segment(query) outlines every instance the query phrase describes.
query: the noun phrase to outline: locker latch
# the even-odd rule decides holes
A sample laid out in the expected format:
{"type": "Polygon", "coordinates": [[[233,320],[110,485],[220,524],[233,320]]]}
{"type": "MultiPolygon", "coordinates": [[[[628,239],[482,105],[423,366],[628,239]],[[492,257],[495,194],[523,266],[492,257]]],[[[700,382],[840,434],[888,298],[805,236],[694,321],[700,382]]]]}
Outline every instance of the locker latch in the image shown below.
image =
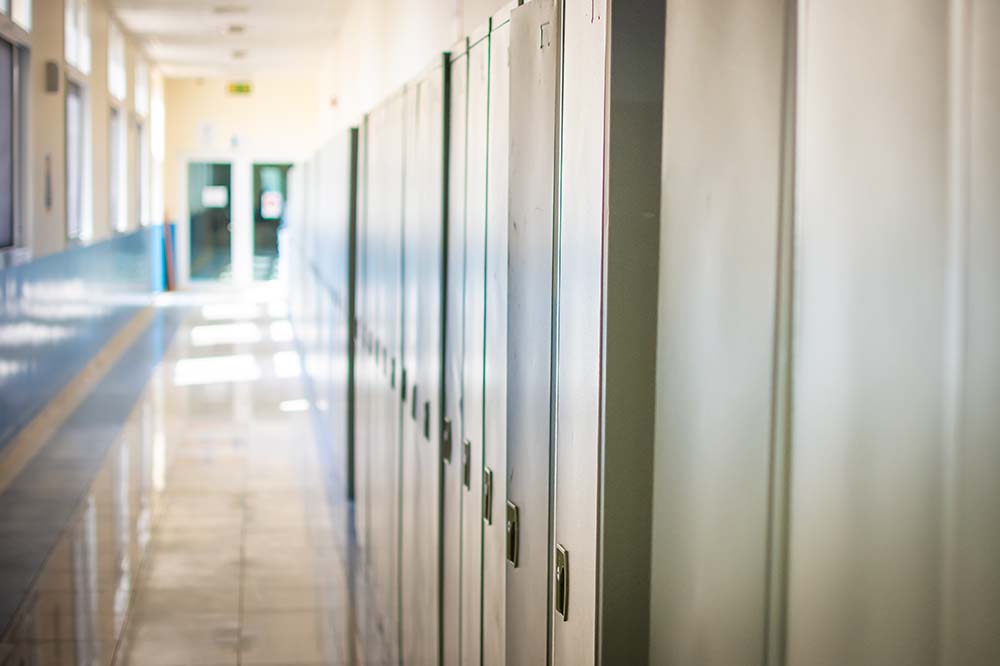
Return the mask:
{"type": "Polygon", "coordinates": [[[451,420],[444,416],[442,420],[441,441],[442,457],[447,463],[451,463],[452,449],[452,435],[451,420]]]}
{"type": "Polygon", "coordinates": [[[429,401],[424,401],[424,436],[425,440],[430,441],[430,425],[429,421],[430,417],[430,405],[429,401]]]}
{"type": "Polygon", "coordinates": [[[411,415],[412,420],[416,421],[417,417],[418,390],[417,384],[414,384],[412,390],[411,415]]]}
{"type": "Polygon", "coordinates": [[[556,548],[555,569],[555,606],[556,612],[562,616],[563,621],[568,621],[569,585],[569,562],[568,551],[562,546],[557,544],[556,548]]]}
{"type": "Polygon", "coordinates": [[[463,442],[462,456],[463,476],[463,485],[468,489],[471,487],[470,476],[471,440],[465,439],[463,442]]]}
{"type": "Polygon", "coordinates": [[[483,516],[484,520],[487,525],[492,525],[492,470],[486,466],[483,470],[483,516]]]}
{"type": "Polygon", "coordinates": [[[519,508],[513,503],[508,500],[506,512],[506,558],[514,568],[518,568],[519,532],[519,508]]]}
{"type": "MultiPolygon", "coordinates": [[[[403,367],[401,374],[401,401],[405,402],[407,398],[407,391],[408,387],[407,376],[407,370],[403,367]]],[[[393,366],[395,363],[393,361],[393,366]]]]}

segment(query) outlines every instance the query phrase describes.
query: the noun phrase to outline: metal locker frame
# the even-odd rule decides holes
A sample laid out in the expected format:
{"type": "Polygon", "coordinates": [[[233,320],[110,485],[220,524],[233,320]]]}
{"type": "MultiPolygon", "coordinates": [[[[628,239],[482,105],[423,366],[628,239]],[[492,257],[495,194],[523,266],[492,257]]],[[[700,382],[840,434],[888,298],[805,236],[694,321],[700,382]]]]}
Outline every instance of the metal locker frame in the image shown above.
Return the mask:
{"type": "Polygon", "coordinates": [[[509,563],[506,582],[506,658],[511,664],[544,664],[549,658],[549,610],[551,446],[552,313],[554,304],[554,265],[556,152],[560,61],[560,2],[556,0],[535,0],[512,10],[510,30],[509,270],[508,274],[507,497],[516,511],[516,565],[509,563]]]}

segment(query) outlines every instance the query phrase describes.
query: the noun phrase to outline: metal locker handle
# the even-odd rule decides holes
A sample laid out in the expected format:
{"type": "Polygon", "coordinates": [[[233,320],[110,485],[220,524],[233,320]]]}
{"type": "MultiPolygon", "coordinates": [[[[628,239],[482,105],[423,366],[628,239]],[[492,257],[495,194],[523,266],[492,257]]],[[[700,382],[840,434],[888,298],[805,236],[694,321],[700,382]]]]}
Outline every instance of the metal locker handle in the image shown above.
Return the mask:
{"type": "Polygon", "coordinates": [[[444,416],[442,420],[441,441],[442,458],[448,463],[451,463],[452,449],[452,443],[451,420],[444,416]]]}
{"type": "Polygon", "coordinates": [[[519,510],[516,504],[508,501],[506,515],[506,558],[514,568],[518,568],[519,536],[519,510]]]}
{"type": "Polygon", "coordinates": [[[467,490],[471,488],[470,473],[471,441],[466,438],[463,442],[462,458],[463,472],[463,484],[467,490]]]}
{"type": "Polygon", "coordinates": [[[407,398],[407,387],[408,389],[407,380],[407,371],[404,366],[401,373],[401,401],[405,401],[407,398]]]}
{"type": "Polygon", "coordinates": [[[418,399],[417,397],[418,393],[416,384],[414,384],[412,390],[411,415],[412,420],[416,421],[417,417],[417,405],[418,399]]]}
{"type": "Polygon", "coordinates": [[[555,606],[556,612],[562,616],[563,621],[568,621],[569,587],[569,562],[568,551],[562,546],[557,544],[556,549],[555,574],[555,606]]]}
{"type": "Polygon", "coordinates": [[[429,401],[424,401],[424,436],[427,441],[430,441],[430,425],[429,421],[430,417],[430,405],[429,401]]]}
{"type": "Polygon", "coordinates": [[[486,466],[483,471],[483,518],[487,525],[492,525],[492,470],[486,466]]]}

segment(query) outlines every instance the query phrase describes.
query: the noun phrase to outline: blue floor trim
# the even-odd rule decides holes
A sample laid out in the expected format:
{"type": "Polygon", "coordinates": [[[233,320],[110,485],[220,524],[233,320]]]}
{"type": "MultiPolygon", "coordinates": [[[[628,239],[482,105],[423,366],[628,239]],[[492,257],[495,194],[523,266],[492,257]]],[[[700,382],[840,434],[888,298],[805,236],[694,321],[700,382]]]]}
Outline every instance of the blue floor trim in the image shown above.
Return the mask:
{"type": "Polygon", "coordinates": [[[13,619],[26,593],[91,487],[111,445],[120,433],[148,383],[153,371],[162,359],[186,313],[184,309],[158,309],[149,325],[123,354],[63,425],[52,439],[0,496],[0,637],[13,619]]]}

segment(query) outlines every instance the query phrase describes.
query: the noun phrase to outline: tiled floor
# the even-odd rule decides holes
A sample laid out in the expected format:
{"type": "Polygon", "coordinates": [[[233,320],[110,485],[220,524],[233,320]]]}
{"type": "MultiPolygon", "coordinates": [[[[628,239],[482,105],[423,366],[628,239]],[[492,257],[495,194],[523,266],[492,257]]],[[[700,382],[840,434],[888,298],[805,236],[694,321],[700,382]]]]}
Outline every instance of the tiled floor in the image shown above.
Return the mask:
{"type": "MultiPolygon", "coordinates": [[[[110,450],[89,492],[20,604],[18,614],[0,644],[0,665],[273,666],[380,663],[380,641],[365,632],[365,587],[353,567],[350,507],[326,481],[324,448],[315,441],[310,412],[280,301],[206,305],[192,309],[110,450]]],[[[10,542],[0,552],[15,564],[31,560],[10,542]]]]}

